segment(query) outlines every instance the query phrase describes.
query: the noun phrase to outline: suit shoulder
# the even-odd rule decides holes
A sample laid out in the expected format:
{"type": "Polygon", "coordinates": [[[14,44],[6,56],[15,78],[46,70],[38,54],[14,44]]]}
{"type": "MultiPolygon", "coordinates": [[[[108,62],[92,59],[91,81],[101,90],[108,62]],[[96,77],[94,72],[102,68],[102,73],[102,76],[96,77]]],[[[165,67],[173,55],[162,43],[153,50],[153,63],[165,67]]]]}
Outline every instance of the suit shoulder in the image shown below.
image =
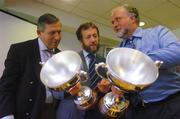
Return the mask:
{"type": "Polygon", "coordinates": [[[30,40],[18,43],[12,44],[10,47],[9,51],[12,52],[16,53],[17,55],[17,53],[20,54],[26,54],[32,51],[35,47],[37,41],[36,40],[35,38],[34,40],[30,40]]]}
{"type": "Polygon", "coordinates": [[[97,60],[100,62],[105,62],[106,59],[103,57],[99,55],[97,55],[97,60]]]}
{"type": "Polygon", "coordinates": [[[34,40],[30,40],[26,41],[13,44],[10,46],[18,48],[23,47],[32,46],[36,41],[36,39],[32,39],[34,40]]]}

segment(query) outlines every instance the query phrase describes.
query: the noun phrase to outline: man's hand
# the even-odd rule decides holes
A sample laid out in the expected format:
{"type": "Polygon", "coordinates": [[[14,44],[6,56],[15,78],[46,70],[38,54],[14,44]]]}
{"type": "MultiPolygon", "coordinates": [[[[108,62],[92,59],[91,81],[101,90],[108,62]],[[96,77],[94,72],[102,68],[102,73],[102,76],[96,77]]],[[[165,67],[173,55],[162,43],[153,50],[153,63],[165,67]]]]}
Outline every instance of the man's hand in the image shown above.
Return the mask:
{"type": "Polygon", "coordinates": [[[79,81],[78,83],[67,91],[68,92],[72,95],[77,95],[81,88],[81,85],[79,81]]]}
{"type": "Polygon", "coordinates": [[[99,91],[103,93],[107,93],[109,91],[111,86],[111,82],[110,81],[106,79],[102,79],[98,84],[97,86],[98,86],[99,91]]]}
{"type": "Polygon", "coordinates": [[[122,90],[115,86],[112,86],[111,89],[113,94],[117,97],[122,97],[124,94],[122,90]]]}

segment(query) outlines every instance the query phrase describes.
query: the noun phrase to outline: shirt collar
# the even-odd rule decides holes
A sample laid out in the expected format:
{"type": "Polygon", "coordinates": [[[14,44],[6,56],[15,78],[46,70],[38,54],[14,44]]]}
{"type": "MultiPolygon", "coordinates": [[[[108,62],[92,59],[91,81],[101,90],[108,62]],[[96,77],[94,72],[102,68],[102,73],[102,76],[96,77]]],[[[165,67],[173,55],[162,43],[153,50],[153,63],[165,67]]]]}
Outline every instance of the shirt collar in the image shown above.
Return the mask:
{"type": "Polygon", "coordinates": [[[83,50],[83,53],[85,57],[89,57],[88,56],[89,53],[87,51],[83,50]]]}
{"type": "Polygon", "coordinates": [[[133,34],[130,38],[123,40],[126,41],[129,39],[133,40],[131,39],[135,38],[140,38],[141,40],[142,36],[143,31],[142,33],[143,29],[141,27],[137,27],[133,34]]]}
{"type": "Polygon", "coordinates": [[[49,49],[47,47],[39,37],[38,39],[39,47],[40,51],[43,51],[49,49]]]}
{"type": "MultiPolygon", "coordinates": [[[[83,53],[86,59],[87,56],[88,58],[89,53],[90,52],[88,52],[84,50],[83,49],[83,53]]],[[[93,55],[96,56],[96,54],[93,55]]]]}
{"type": "Polygon", "coordinates": [[[143,29],[141,27],[137,27],[135,31],[132,36],[138,38],[142,38],[142,33],[143,29]]]}

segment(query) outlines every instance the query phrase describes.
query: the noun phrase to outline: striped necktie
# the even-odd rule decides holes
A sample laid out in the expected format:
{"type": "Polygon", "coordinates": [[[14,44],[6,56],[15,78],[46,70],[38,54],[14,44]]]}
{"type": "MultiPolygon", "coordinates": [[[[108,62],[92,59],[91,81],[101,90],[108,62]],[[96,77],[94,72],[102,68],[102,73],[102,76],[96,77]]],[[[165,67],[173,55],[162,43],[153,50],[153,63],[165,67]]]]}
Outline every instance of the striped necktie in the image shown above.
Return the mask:
{"type": "Polygon", "coordinates": [[[88,58],[90,59],[89,68],[89,74],[90,80],[89,78],[90,82],[90,86],[91,88],[95,88],[100,79],[100,77],[96,74],[95,67],[96,60],[94,55],[90,53],[89,55],[88,53],[88,58]]]}

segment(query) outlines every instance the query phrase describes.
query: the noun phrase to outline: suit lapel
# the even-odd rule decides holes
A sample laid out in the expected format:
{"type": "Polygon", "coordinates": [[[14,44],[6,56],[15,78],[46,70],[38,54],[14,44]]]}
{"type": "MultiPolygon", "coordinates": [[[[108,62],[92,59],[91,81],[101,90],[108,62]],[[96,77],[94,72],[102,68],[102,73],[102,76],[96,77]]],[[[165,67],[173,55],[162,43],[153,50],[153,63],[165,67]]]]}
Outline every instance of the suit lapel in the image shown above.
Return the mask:
{"type": "Polygon", "coordinates": [[[82,62],[82,68],[80,68],[88,73],[88,69],[85,58],[82,50],[79,54],[81,58],[82,62]]]}
{"type": "Polygon", "coordinates": [[[40,65],[41,59],[39,48],[38,39],[33,40],[35,41],[33,47],[34,45],[33,52],[34,56],[35,68],[36,75],[38,78],[39,80],[40,78],[40,71],[42,67],[41,63],[40,65]]]}

